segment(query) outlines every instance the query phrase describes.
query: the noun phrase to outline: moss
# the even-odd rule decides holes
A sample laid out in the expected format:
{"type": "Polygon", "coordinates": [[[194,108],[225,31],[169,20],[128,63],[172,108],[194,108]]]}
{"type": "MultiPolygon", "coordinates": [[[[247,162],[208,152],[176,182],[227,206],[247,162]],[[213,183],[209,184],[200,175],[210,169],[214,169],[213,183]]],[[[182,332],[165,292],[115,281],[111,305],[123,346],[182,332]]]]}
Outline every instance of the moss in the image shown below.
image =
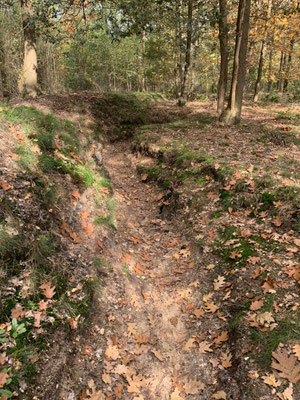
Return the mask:
{"type": "Polygon", "coordinates": [[[278,322],[278,324],[273,330],[269,330],[265,332],[259,330],[254,328],[250,328],[251,339],[255,343],[256,347],[260,349],[260,353],[256,351],[252,353],[254,357],[258,362],[264,369],[270,365],[272,358],[272,352],[275,351],[280,343],[284,344],[293,339],[298,339],[300,335],[300,322],[293,317],[288,318],[288,317],[278,322]]]}

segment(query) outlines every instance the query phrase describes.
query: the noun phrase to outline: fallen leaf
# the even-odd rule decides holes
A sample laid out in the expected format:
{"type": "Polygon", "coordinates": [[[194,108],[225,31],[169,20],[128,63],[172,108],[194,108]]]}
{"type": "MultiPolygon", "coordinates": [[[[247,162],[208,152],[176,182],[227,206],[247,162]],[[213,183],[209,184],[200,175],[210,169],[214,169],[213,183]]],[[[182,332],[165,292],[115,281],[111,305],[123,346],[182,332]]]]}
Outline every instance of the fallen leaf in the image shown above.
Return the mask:
{"type": "Polygon", "coordinates": [[[226,281],[225,277],[221,276],[218,276],[214,281],[214,290],[218,291],[219,290],[223,287],[226,281]]]}
{"type": "Polygon", "coordinates": [[[55,294],[55,286],[52,287],[52,282],[50,281],[48,282],[43,282],[41,286],[40,284],[40,289],[42,289],[42,292],[44,296],[48,299],[51,299],[55,294]]]}
{"type": "Polygon", "coordinates": [[[10,185],[10,184],[3,180],[0,180],[0,184],[1,188],[5,191],[7,191],[13,188],[14,187],[10,185]]]}
{"type": "Polygon", "coordinates": [[[227,396],[225,392],[223,391],[217,391],[219,392],[215,392],[212,396],[213,399],[217,399],[218,400],[222,399],[226,400],[227,396]]]}
{"type": "Polygon", "coordinates": [[[171,395],[170,399],[173,400],[184,400],[184,398],[180,396],[180,392],[178,388],[176,387],[174,392],[171,395]]]}
{"type": "Polygon", "coordinates": [[[164,361],[164,359],[162,355],[161,354],[160,350],[158,350],[152,349],[151,352],[155,355],[158,360],[163,361],[164,361]]]}
{"type": "Polygon", "coordinates": [[[197,394],[200,392],[198,391],[204,390],[205,386],[202,382],[198,381],[197,382],[197,378],[191,380],[184,385],[184,389],[186,394],[190,394],[192,395],[197,394]]]}
{"type": "Polygon", "coordinates": [[[292,383],[290,383],[288,388],[285,389],[283,393],[284,399],[285,400],[294,400],[293,393],[293,387],[292,383]]]}
{"type": "Polygon", "coordinates": [[[262,376],[262,378],[264,382],[265,383],[270,386],[276,387],[280,386],[279,382],[276,381],[276,378],[274,374],[268,374],[270,375],[262,376]]]}
{"type": "Polygon", "coordinates": [[[278,349],[277,352],[272,352],[272,355],[275,360],[272,361],[271,367],[279,371],[279,376],[288,380],[292,383],[296,384],[300,379],[300,365],[297,361],[297,358],[293,355],[289,356],[287,351],[278,349]]]}
{"type": "Polygon", "coordinates": [[[77,329],[78,323],[78,321],[73,318],[69,318],[67,321],[71,328],[73,329],[77,329]]]}
{"type": "Polygon", "coordinates": [[[265,323],[269,324],[275,321],[271,312],[266,312],[257,315],[256,320],[262,325],[266,324],[265,323]]]}
{"type": "Polygon", "coordinates": [[[203,317],[204,315],[204,311],[201,309],[196,309],[192,311],[194,312],[193,313],[196,317],[197,318],[203,317]]]}
{"type": "Polygon", "coordinates": [[[273,222],[273,223],[276,227],[280,227],[282,224],[283,223],[281,218],[278,216],[274,218],[272,222],[273,222]]]}
{"type": "Polygon", "coordinates": [[[110,385],[112,383],[110,375],[109,375],[105,373],[103,374],[102,375],[102,381],[105,383],[110,385]]]}
{"type": "Polygon", "coordinates": [[[206,352],[210,352],[214,351],[210,348],[212,345],[212,344],[205,341],[204,341],[200,343],[199,344],[199,351],[201,354],[205,354],[206,352]]]}
{"type": "Polygon", "coordinates": [[[109,345],[106,350],[105,353],[105,354],[109,359],[118,360],[116,359],[120,358],[119,350],[118,350],[117,346],[109,345]]]}
{"type": "Polygon", "coordinates": [[[224,331],[214,340],[216,341],[214,341],[217,347],[223,342],[229,341],[228,340],[228,331],[224,331]]]}
{"type": "Polygon", "coordinates": [[[77,191],[73,192],[71,194],[74,198],[79,200],[80,198],[81,200],[81,196],[79,192],[77,191]]]}
{"type": "Polygon", "coordinates": [[[128,372],[128,367],[126,365],[122,364],[118,364],[116,368],[113,371],[113,373],[121,375],[125,374],[125,376],[128,372]]]}
{"type": "Polygon", "coordinates": [[[131,255],[130,255],[126,253],[126,255],[125,253],[121,260],[122,263],[129,264],[131,260],[132,256],[131,258],[131,255]]]}
{"type": "Polygon", "coordinates": [[[222,364],[224,368],[230,368],[232,365],[231,361],[232,357],[233,356],[229,353],[230,354],[222,353],[222,364]]]}
{"type": "Polygon", "coordinates": [[[300,362],[300,345],[298,344],[297,344],[293,346],[293,351],[296,356],[300,362]]]}
{"type": "Polygon", "coordinates": [[[21,305],[20,304],[16,304],[16,305],[11,311],[11,318],[14,318],[18,320],[22,319],[25,315],[25,311],[21,305]]]}
{"type": "Polygon", "coordinates": [[[37,311],[35,312],[34,313],[34,318],[35,320],[33,326],[39,328],[40,326],[41,319],[42,313],[43,312],[37,311]]]}
{"type": "Polygon", "coordinates": [[[255,300],[257,301],[253,301],[250,307],[250,310],[254,311],[258,310],[262,308],[264,304],[264,301],[262,300],[255,300]]]}
{"type": "Polygon", "coordinates": [[[9,375],[8,374],[4,372],[0,372],[0,388],[4,388],[3,387],[6,383],[9,377],[9,375]]]}
{"type": "Polygon", "coordinates": [[[193,348],[194,346],[195,338],[190,338],[185,345],[183,349],[186,351],[190,351],[192,347],[193,348]]]}
{"type": "Polygon", "coordinates": [[[48,301],[42,300],[38,303],[39,309],[41,311],[46,311],[48,306],[48,301]]]}
{"type": "Polygon", "coordinates": [[[118,383],[114,389],[114,393],[118,399],[122,399],[122,395],[124,386],[124,383],[119,383],[119,385],[118,383]]]}
{"type": "Polygon", "coordinates": [[[218,306],[213,303],[206,303],[205,306],[205,311],[209,313],[215,313],[219,308],[218,306]]]}

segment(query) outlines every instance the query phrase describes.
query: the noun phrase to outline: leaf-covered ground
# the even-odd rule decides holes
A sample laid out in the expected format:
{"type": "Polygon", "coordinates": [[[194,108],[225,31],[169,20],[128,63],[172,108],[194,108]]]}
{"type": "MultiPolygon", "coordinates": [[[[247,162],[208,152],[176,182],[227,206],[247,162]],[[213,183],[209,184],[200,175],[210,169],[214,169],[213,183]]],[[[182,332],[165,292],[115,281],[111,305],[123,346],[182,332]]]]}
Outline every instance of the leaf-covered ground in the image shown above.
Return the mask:
{"type": "Polygon", "coordinates": [[[5,145],[2,155],[1,194],[1,280],[1,348],[0,352],[1,374],[0,389],[26,399],[126,399],[145,400],[216,399],[298,399],[300,378],[299,271],[299,110],[276,105],[246,106],[242,125],[230,129],[214,121],[214,104],[191,103],[187,108],[180,109],[154,96],[114,95],[100,96],[86,93],[42,98],[22,105],[2,108],[1,140],[5,145]],[[60,196],[49,199],[48,192],[53,185],[60,196]],[[50,109],[57,117],[47,115],[50,109]]]}

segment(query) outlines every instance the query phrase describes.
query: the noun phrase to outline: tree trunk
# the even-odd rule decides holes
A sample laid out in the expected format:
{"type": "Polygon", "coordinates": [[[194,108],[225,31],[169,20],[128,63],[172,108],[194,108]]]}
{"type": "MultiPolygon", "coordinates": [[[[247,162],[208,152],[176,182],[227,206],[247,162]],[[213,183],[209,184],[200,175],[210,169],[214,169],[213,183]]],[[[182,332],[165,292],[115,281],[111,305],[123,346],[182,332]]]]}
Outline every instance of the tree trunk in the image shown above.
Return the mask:
{"type": "Polygon", "coordinates": [[[9,83],[8,81],[6,59],[4,44],[1,35],[0,36],[0,97],[8,97],[9,95],[9,83]]]}
{"type": "Polygon", "coordinates": [[[269,58],[268,75],[268,81],[267,90],[269,94],[272,90],[273,83],[272,79],[273,61],[273,51],[272,47],[273,41],[272,39],[270,47],[271,46],[269,54],[269,58]]]}
{"type": "Polygon", "coordinates": [[[255,87],[253,101],[256,102],[258,101],[262,75],[263,69],[264,60],[266,47],[265,46],[265,40],[263,40],[261,45],[261,49],[259,62],[258,69],[257,78],[255,83],[255,87]]]}
{"type": "Polygon", "coordinates": [[[249,28],[250,10],[251,0],[240,0],[239,3],[237,23],[236,39],[234,59],[230,93],[227,110],[221,114],[220,119],[228,125],[231,125],[239,122],[242,108],[243,92],[245,83],[247,63],[247,56],[248,38],[249,28]]]}
{"type": "Polygon", "coordinates": [[[186,101],[186,90],[188,75],[191,63],[191,49],[192,43],[193,21],[193,0],[188,0],[188,9],[187,32],[186,46],[185,57],[185,62],[183,74],[180,91],[180,96],[177,104],[182,106],[185,105],[186,101]]]}
{"type": "Polygon", "coordinates": [[[227,0],[219,0],[219,8],[220,12],[219,23],[219,31],[220,51],[221,59],[219,79],[218,88],[217,113],[218,118],[223,112],[225,103],[227,83],[228,73],[228,37],[227,14],[227,0]]]}
{"type": "Polygon", "coordinates": [[[34,25],[31,18],[33,14],[32,5],[32,0],[21,0],[22,18],[23,23],[24,45],[23,67],[19,81],[19,90],[22,95],[26,97],[36,97],[38,92],[37,67],[37,58],[36,45],[35,30],[34,25]]]}
{"type": "Polygon", "coordinates": [[[278,74],[277,89],[280,93],[282,90],[282,72],[284,68],[285,60],[285,54],[282,50],[281,52],[281,56],[279,69],[278,74]]]}
{"type": "Polygon", "coordinates": [[[141,79],[142,92],[145,92],[146,90],[146,65],[145,54],[146,36],[146,32],[147,31],[143,30],[142,37],[142,81],[141,79]]]}
{"type": "Polygon", "coordinates": [[[254,102],[257,102],[259,98],[259,94],[261,83],[263,69],[265,53],[266,53],[266,42],[268,31],[269,21],[271,16],[272,6],[272,0],[268,0],[268,4],[267,17],[264,29],[265,29],[264,36],[262,41],[261,48],[259,63],[256,82],[255,83],[254,97],[253,98],[254,102]]]}
{"type": "Polygon", "coordinates": [[[290,48],[288,58],[287,65],[285,73],[285,77],[283,87],[283,91],[284,93],[287,92],[288,84],[288,77],[290,69],[292,57],[293,48],[295,40],[293,39],[291,39],[290,44],[290,48]]]}

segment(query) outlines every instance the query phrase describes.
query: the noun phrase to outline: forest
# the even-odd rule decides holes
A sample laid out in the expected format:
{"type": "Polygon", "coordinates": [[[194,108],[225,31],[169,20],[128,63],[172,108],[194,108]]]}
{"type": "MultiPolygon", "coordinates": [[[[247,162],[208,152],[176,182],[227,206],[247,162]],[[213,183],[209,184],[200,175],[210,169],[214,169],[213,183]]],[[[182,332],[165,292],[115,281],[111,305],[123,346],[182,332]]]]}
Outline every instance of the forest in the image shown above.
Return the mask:
{"type": "Polygon", "coordinates": [[[300,2],[292,0],[0,0],[0,398],[31,400],[205,400],[298,400],[300,393],[300,324],[299,320],[300,248],[300,2]]]}

